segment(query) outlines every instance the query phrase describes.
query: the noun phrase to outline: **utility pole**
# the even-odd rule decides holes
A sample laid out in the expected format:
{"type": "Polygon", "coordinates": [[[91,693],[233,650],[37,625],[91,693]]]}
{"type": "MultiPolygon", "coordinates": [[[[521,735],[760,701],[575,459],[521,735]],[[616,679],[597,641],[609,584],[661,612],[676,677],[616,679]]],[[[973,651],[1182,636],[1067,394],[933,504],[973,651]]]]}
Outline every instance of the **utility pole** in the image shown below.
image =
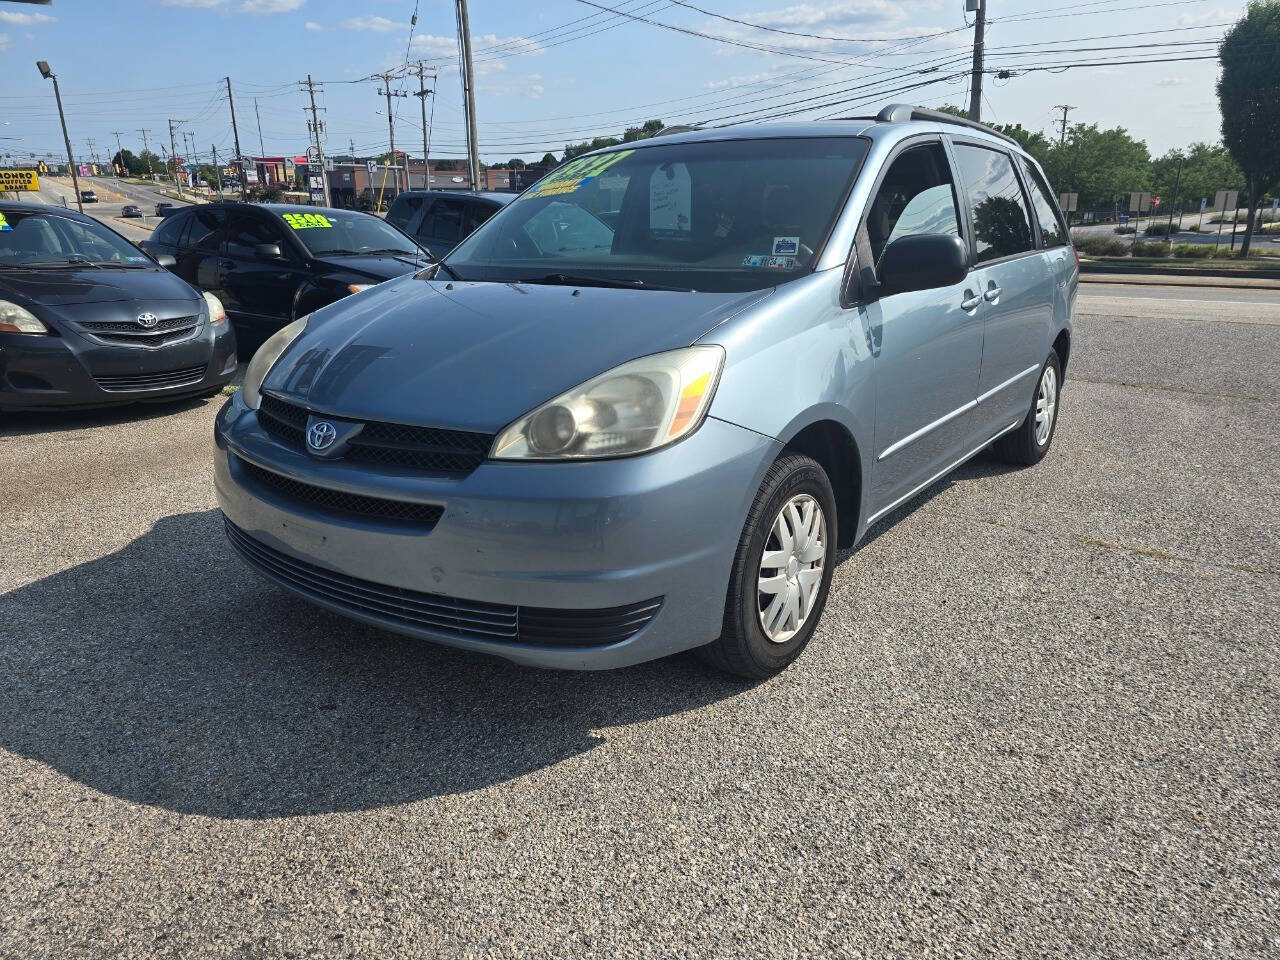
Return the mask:
{"type": "Polygon", "coordinates": [[[73,182],[73,189],[76,198],[78,211],[83,215],[83,204],[81,199],[76,168],[65,120],[65,116],[61,102],[59,88],[56,76],[50,69],[47,61],[37,61],[37,67],[43,78],[52,80],[67,154],[70,174],[73,182]]]}
{"type": "Polygon", "coordinates": [[[1069,112],[1077,108],[1072,105],[1059,104],[1054,107],[1055,110],[1061,110],[1063,114],[1061,122],[1060,147],[1065,146],[1065,137],[1068,126],[1068,118],[1069,112]]]}
{"type": "Polygon", "coordinates": [[[315,85],[309,73],[305,85],[309,95],[312,118],[311,125],[315,140],[315,144],[319,161],[324,203],[327,208],[331,205],[328,180],[324,170],[324,157],[321,142],[321,127],[318,118],[318,110],[315,100],[315,85]]]}
{"type": "Polygon", "coordinates": [[[92,164],[97,165],[97,160],[94,138],[86,138],[86,142],[88,149],[89,157],[92,164]]]}
{"type": "Polygon", "coordinates": [[[154,177],[151,161],[151,153],[148,144],[147,137],[150,132],[147,128],[137,128],[142,137],[144,145],[144,153],[146,154],[148,166],[148,174],[149,178],[154,177]]]}
{"type": "Polygon", "coordinates": [[[462,51],[463,78],[467,124],[468,160],[471,190],[479,189],[479,165],[474,90],[474,79],[471,42],[466,0],[456,0],[456,5],[459,33],[459,40],[462,51]]]}
{"type": "Polygon", "coordinates": [[[260,144],[260,156],[265,157],[265,148],[263,140],[258,99],[254,97],[255,114],[260,144]]]}
{"type": "MultiPolygon", "coordinates": [[[[120,166],[125,167],[122,148],[120,139],[121,133],[120,131],[112,131],[112,134],[117,138],[117,149],[118,147],[117,155],[120,159],[120,166]]],[[[116,175],[117,179],[119,179],[119,173],[117,170],[116,175]]]]}
{"type": "Polygon", "coordinates": [[[979,122],[981,118],[981,105],[986,13],[986,0],[968,0],[967,7],[976,12],[971,83],[971,93],[969,111],[969,119],[979,122]]]}
{"type": "Polygon", "coordinates": [[[354,141],[352,137],[349,141],[349,148],[353,165],[356,161],[354,141]]]}
{"type": "MultiPolygon", "coordinates": [[[[424,189],[429,189],[429,152],[430,126],[427,119],[426,98],[435,91],[425,88],[425,78],[426,66],[421,60],[416,63],[416,74],[419,79],[419,90],[416,95],[420,100],[423,136],[424,162],[424,189]]],[[[434,110],[434,99],[433,101],[432,115],[434,110]]],[[[433,74],[433,85],[436,80],[433,74]]]]}
{"type": "Polygon", "coordinates": [[[224,202],[221,169],[218,160],[216,145],[211,144],[211,148],[219,201],[224,202]]]}
{"type": "Polygon", "coordinates": [[[225,79],[227,88],[230,114],[233,130],[233,134],[235,153],[235,159],[238,161],[241,157],[241,151],[237,124],[234,109],[234,104],[230,77],[228,75],[225,79]]]}
{"type": "MultiPolygon", "coordinates": [[[[378,91],[379,95],[385,95],[387,106],[387,118],[389,130],[390,144],[390,166],[395,169],[396,154],[394,138],[394,114],[392,108],[392,96],[403,97],[408,95],[401,91],[393,91],[391,81],[395,75],[389,71],[383,74],[374,75],[382,79],[385,88],[378,91]]],[[[392,175],[396,178],[396,188],[398,192],[398,173],[392,175]]],[[[407,162],[406,164],[406,178],[407,176],[407,162]]]]}
{"type": "Polygon", "coordinates": [[[179,196],[182,197],[182,190],[180,180],[177,171],[177,163],[176,144],[174,135],[175,127],[175,121],[171,118],[168,119],[170,142],[170,159],[174,183],[179,196]]]}

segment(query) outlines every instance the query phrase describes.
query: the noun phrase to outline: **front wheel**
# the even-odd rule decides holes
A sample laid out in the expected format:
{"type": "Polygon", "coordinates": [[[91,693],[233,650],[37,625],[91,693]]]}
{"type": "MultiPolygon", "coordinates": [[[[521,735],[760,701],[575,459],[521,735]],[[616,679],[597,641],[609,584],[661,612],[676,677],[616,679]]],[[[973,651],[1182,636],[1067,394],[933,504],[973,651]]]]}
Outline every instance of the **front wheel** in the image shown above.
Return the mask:
{"type": "Polygon", "coordinates": [[[816,461],[800,454],[785,454],[772,464],[750,509],[733,564],[721,637],[697,651],[702,660],[719,669],[752,679],[765,679],[788,666],[808,643],[824,610],[834,565],[836,526],[835,499],[828,475],[816,461]]]}
{"type": "Polygon", "coordinates": [[[1057,426],[1061,380],[1061,365],[1056,351],[1051,351],[1042,367],[1025,421],[1017,428],[995,442],[994,449],[996,454],[1010,463],[1027,466],[1035,465],[1046,455],[1050,447],[1057,426]]]}

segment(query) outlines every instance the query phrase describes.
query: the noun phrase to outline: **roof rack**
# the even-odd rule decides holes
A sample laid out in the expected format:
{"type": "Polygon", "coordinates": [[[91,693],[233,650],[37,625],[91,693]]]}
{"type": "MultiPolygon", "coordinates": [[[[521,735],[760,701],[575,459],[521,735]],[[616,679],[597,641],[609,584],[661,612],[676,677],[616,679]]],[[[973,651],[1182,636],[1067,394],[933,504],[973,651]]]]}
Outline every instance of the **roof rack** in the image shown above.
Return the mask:
{"type": "Polygon", "coordinates": [[[897,103],[888,105],[879,112],[875,119],[880,122],[893,123],[900,123],[916,120],[922,120],[968,127],[999,138],[1017,146],[1021,147],[1017,140],[986,125],[970,119],[939,111],[922,108],[908,104],[897,103]]]}

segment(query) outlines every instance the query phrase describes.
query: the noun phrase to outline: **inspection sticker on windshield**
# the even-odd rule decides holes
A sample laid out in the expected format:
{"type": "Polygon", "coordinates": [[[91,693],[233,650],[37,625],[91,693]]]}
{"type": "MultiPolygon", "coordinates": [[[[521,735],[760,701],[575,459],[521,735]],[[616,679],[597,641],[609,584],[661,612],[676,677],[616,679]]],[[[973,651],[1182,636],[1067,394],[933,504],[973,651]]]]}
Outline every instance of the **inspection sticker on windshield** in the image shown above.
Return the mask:
{"type": "Polygon", "coordinates": [[[332,223],[328,218],[319,214],[308,214],[284,213],[282,218],[295,230],[315,228],[332,228],[332,223]]]}
{"type": "Polygon", "coordinates": [[[772,255],[776,257],[783,256],[795,256],[799,251],[800,237],[773,237],[772,255]]]}
{"type": "Polygon", "coordinates": [[[794,269],[796,262],[796,258],[787,256],[774,256],[768,258],[767,266],[771,268],[794,269]]]}
{"type": "Polygon", "coordinates": [[[0,231],[9,231],[13,229],[11,225],[9,225],[3,212],[0,212],[0,231]]]}
{"type": "Polygon", "coordinates": [[[742,267],[764,267],[769,258],[765,255],[745,255],[742,261],[742,267]]]}
{"type": "Polygon", "coordinates": [[[532,189],[522,195],[526,198],[533,198],[573,193],[594,179],[610,167],[633,153],[633,149],[595,156],[583,157],[571,161],[554,172],[532,189]]]}

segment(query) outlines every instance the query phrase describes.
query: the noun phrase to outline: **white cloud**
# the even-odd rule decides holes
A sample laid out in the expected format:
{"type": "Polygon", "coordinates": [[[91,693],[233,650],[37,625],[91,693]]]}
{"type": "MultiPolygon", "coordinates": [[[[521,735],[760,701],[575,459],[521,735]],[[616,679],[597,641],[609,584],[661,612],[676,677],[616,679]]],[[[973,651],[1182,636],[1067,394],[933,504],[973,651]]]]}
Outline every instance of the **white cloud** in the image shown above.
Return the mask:
{"type": "Polygon", "coordinates": [[[383,33],[406,29],[409,24],[397,22],[381,16],[365,16],[346,19],[342,22],[342,26],[347,29],[352,30],[383,33]]]}
{"type": "Polygon", "coordinates": [[[311,32],[322,32],[326,30],[326,28],[320,24],[314,21],[307,21],[304,25],[304,29],[311,32]]]}
{"type": "Polygon", "coordinates": [[[269,15],[295,11],[299,9],[305,4],[306,0],[243,0],[239,9],[244,12],[256,15],[269,15]]]}
{"type": "Polygon", "coordinates": [[[211,8],[220,6],[225,0],[156,0],[160,5],[183,8],[211,8]]]}
{"type": "MultiPolygon", "coordinates": [[[[501,37],[492,33],[473,37],[473,59],[476,76],[483,76],[507,71],[509,57],[521,55],[541,55],[546,49],[535,40],[519,35],[501,37]],[[488,55],[484,48],[501,47],[488,55]]],[[[458,45],[456,37],[427,34],[421,34],[414,37],[411,43],[412,50],[419,55],[443,61],[445,66],[456,64],[458,45]]],[[[396,59],[403,57],[403,52],[399,52],[396,59]]]]}
{"type": "Polygon", "coordinates": [[[1178,86],[1186,84],[1188,82],[1186,78],[1176,77],[1167,77],[1156,81],[1156,86],[1167,87],[1178,86]]]}
{"type": "Polygon", "coordinates": [[[518,96],[528,99],[540,99],[545,92],[542,75],[537,73],[531,73],[522,78],[511,77],[497,83],[489,82],[478,83],[478,89],[487,95],[500,97],[511,96],[518,96]]]}
{"type": "Polygon", "coordinates": [[[15,25],[30,25],[41,23],[56,22],[55,17],[40,13],[27,13],[11,11],[0,11],[0,22],[15,25]]]}
{"type": "MultiPolygon", "coordinates": [[[[872,43],[862,46],[850,45],[849,40],[896,40],[936,32],[937,28],[916,25],[919,18],[915,14],[922,8],[936,9],[940,4],[934,0],[833,0],[825,3],[804,2],[751,14],[747,17],[753,24],[798,33],[808,33],[816,36],[797,36],[785,33],[768,34],[750,27],[728,24],[722,21],[708,21],[702,25],[707,31],[739,41],[800,52],[819,51],[838,53],[851,58],[872,53],[872,43]]],[[[721,45],[716,52],[730,55],[743,49],[732,45],[721,45]]]]}

